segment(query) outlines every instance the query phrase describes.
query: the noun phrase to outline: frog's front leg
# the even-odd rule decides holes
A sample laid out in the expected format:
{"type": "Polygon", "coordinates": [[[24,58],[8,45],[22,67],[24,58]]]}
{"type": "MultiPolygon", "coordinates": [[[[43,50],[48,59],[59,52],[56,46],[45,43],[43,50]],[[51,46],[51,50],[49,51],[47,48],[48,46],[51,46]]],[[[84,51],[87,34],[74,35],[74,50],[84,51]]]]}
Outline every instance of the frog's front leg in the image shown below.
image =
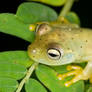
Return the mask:
{"type": "Polygon", "coordinates": [[[90,82],[92,82],[92,78],[91,80],[92,76],[92,62],[88,62],[87,66],[84,68],[84,71],[81,67],[72,65],[67,66],[67,70],[72,70],[72,69],[74,70],[64,74],[60,74],[59,73],[58,78],[61,80],[69,76],[74,75],[76,76],[71,80],[66,82],[65,85],[66,87],[67,85],[67,87],[76,82],[80,80],[85,80],[90,79],[90,82]]]}
{"type": "Polygon", "coordinates": [[[84,68],[83,73],[85,77],[86,79],[87,77],[90,81],[91,84],[92,82],[92,61],[89,61],[86,67],[84,68]]]}

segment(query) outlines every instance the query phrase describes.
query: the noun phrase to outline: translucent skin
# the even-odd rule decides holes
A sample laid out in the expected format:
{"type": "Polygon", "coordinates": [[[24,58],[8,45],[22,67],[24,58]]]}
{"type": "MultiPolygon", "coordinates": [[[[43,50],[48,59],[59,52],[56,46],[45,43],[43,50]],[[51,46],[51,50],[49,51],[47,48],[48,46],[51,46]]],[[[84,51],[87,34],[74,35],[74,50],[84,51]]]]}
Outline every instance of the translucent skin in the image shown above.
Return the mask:
{"type": "Polygon", "coordinates": [[[36,35],[36,38],[34,42],[30,45],[29,44],[28,51],[29,57],[35,61],[43,64],[50,65],[54,65],[54,66],[67,64],[72,63],[88,62],[87,66],[85,68],[81,74],[79,75],[83,75],[81,79],[86,79],[90,78],[91,75],[92,77],[92,70],[91,72],[92,68],[92,31],[91,29],[87,29],[76,27],[72,25],[68,24],[50,24],[46,25],[41,26],[43,27],[38,28],[36,35]],[[54,60],[48,57],[47,49],[48,50],[50,48],[56,48],[63,52],[61,55],[62,56],[58,59],[54,60]]]}

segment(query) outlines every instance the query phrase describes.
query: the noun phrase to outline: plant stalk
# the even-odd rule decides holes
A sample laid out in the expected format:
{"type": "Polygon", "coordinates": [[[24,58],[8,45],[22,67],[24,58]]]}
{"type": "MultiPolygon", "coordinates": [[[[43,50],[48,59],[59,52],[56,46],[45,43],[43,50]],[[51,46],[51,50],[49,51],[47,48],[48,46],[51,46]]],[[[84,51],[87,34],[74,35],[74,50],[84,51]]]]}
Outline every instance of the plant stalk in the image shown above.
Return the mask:
{"type": "Polygon", "coordinates": [[[67,16],[66,15],[71,9],[74,2],[74,0],[67,0],[64,6],[59,15],[58,20],[61,16],[65,17],[63,16],[67,16]]]}
{"type": "Polygon", "coordinates": [[[17,90],[15,91],[17,92],[21,92],[22,89],[24,85],[29,79],[35,69],[38,64],[36,61],[29,69],[27,72],[26,76],[25,77],[20,83],[17,90]]]}

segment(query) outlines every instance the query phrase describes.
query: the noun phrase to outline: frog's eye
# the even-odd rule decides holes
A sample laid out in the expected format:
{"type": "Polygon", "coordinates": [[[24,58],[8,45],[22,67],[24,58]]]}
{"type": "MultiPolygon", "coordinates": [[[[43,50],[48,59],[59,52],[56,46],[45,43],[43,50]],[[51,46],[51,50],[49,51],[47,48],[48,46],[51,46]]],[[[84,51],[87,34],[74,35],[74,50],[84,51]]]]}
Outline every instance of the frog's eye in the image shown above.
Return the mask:
{"type": "Polygon", "coordinates": [[[51,28],[47,23],[41,23],[43,24],[39,24],[36,28],[36,34],[41,35],[45,34],[52,29],[51,28]]]}
{"type": "Polygon", "coordinates": [[[49,49],[48,49],[47,53],[49,58],[54,60],[61,59],[59,58],[63,55],[63,51],[61,51],[55,48],[51,48],[49,49]]]}

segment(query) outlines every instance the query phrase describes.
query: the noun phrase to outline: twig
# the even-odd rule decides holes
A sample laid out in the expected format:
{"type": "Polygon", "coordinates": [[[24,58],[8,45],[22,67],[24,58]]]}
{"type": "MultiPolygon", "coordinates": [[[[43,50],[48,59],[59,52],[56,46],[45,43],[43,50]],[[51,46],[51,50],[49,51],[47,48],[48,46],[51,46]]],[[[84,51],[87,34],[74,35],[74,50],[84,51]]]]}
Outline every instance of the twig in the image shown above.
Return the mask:
{"type": "Polygon", "coordinates": [[[72,6],[74,2],[74,0],[67,0],[66,3],[60,13],[58,18],[60,18],[62,15],[63,17],[66,16],[66,14],[70,11],[72,6]]]}
{"type": "Polygon", "coordinates": [[[26,76],[25,77],[20,83],[17,90],[15,91],[17,92],[21,92],[21,90],[26,82],[27,82],[27,79],[28,81],[30,77],[38,64],[36,61],[29,69],[27,72],[26,76]]]}

